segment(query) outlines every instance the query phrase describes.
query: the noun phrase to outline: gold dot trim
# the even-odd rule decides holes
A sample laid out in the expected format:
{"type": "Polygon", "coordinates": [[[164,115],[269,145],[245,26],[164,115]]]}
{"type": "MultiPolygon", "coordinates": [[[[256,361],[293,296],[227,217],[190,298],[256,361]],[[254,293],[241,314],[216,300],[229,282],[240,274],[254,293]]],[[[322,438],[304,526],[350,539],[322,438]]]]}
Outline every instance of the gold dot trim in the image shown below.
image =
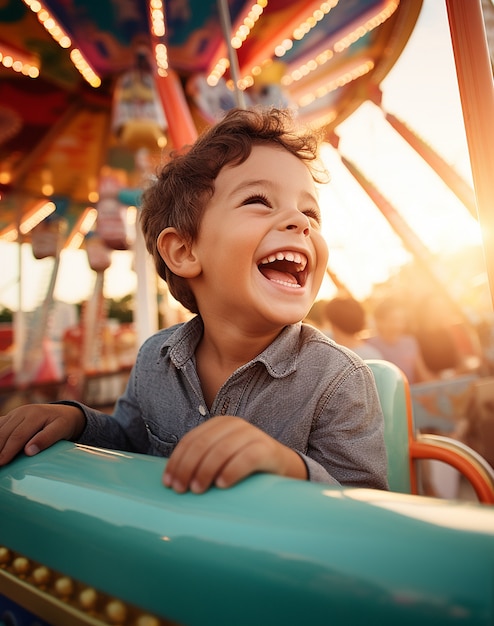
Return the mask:
{"type": "MultiPolygon", "coordinates": [[[[49,600],[61,604],[61,611],[66,604],[73,611],[80,613],[83,619],[85,615],[100,624],[106,624],[116,626],[179,626],[175,622],[146,613],[137,607],[109,595],[52,569],[4,546],[0,546],[0,585],[3,571],[37,594],[41,593],[49,600]]],[[[29,610],[28,595],[26,599],[25,608],[29,610]]],[[[44,618],[41,614],[37,617],[44,618]]]]}

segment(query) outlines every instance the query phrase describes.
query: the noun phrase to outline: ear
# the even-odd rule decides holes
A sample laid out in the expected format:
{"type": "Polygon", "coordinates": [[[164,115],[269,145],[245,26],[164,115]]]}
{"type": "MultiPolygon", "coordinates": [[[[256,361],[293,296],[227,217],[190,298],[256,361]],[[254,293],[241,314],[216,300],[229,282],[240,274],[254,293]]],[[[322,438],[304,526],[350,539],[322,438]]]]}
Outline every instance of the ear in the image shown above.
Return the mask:
{"type": "Polygon", "coordinates": [[[157,248],[162,258],[171,271],[178,276],[185,278],[194,278],[200,273],[201,269],[200,263],[194,254],[191,246],[178,232],[174,227],[168,227],[159,234],[157,242],[157,248]]]}

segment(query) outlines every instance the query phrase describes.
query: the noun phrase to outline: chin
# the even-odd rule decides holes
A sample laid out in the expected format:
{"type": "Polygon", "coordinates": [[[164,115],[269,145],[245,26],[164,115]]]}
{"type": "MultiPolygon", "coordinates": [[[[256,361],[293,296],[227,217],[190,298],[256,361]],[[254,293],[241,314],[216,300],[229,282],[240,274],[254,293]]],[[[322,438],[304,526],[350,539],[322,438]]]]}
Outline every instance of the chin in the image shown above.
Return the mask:
{"type": "Polygon", "coordinates": [[[287,313],[280,315],[276,320],[272,320],[279,326],[282,327],[298,323],[303,320],[306,316],[305,310],[302,312],[295,312],[292,314],[287,313]]]}

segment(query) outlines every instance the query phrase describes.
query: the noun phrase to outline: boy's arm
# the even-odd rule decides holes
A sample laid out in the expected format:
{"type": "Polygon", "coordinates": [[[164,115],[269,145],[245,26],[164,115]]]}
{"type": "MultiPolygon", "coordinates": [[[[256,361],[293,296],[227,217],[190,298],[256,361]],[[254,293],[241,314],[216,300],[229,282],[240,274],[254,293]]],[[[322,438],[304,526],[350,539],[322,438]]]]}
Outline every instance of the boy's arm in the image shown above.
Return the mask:
{"type": "Polygon", "coordinates": [[[112,415],[107,414],[78,402],[71,401],[60,403],[76,406],[85,414],[85,428],[77,438],[78,443],[115,450],[120,450],[147,454],[149,450],[149,438],[143,418],[143,410],[137,398],[135,391],[137,384],[137,373],[135,365],[131,370],[124,393],[117,399],[112,415]]]}
{"type": "Polygon", "coordinates": [[[305,456],[311,481],[328,482],[325,473],[334,481],[342,485],[387,490],[387,458],[384,437],[384,420],[377,391],[372,373],[368,366],[363,364],[343,377],[337,387],[333,389],[331,394],[323,394],[327,399],[323,404],[312,427],[305,456]]]}
{"type": "Polygon", "coordinates": [[[231,416],[215,416],[187,433],[178,444],[167,463],[163,479],[164,484],[180,493],[190,490],[196,493],[202,493],[214,484],[221,488],[230,487],[249,475],[258,472],[266,472],[288,477],[306,480],[308,476],[305,462],[297,452],[282,444],[242,418],[231,416]]]}
{"type": "Polygon", "coordinates": [[[78,408],[74,406],[47,404],[34,404],[17,407],[4,416],[0,417],[0,466],[9,463],[19,452],[24,451],[27,455],[31,456],[63,439],[76,440],[85,428],[85,418],[83,412],[78,408]]]}

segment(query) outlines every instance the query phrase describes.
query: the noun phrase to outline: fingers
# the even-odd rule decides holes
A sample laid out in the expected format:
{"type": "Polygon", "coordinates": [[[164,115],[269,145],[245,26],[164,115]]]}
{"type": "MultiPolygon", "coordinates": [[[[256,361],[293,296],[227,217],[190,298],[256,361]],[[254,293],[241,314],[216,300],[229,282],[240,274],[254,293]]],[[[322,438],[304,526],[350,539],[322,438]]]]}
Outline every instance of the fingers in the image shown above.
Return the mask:
{"type": "Polygon", "coordinates": [[[16,410],[1,418],[0,423],[0,467],[13,459],[23,448],[26,442],[36,431],[30,431],[30,425],[22,414],[17,415],[16,410]]]}
{"type": "Polygon", "coordinates": [[[227,437],[229,433],[234,432],[238,429],[239,425],[235,424],[236,418],[225,419],[221,416],[210,420],[193,429],[181,439],[168,461],[163,479],[164,484],[171,487],[181,494],[190,488],[197,492],[207,489],[211,485],[216,473],[225,461],[225,454],[229,454],[223,446],[219,445],[221,441],[227,437]],[[209,457],[208,465],[201,472],[201,467],[207,457],[209,457]]]}
{"type": "Polygon", "coordinates": [[[67,436],[70,431],[68,424],[66,429],[60,419],[52,421],[47,421],[41,430],[40,430],[32,437],[27,441],[24,447],[24,451],[28,456],[32,456],[49,447],[61,439],[70,438],[67,436]]]}
{"type": "Polygon", "coordinates": [[[86,420],[81,410],[76,407],[64,405],[44,405],[40,404],[19,407],[6,415],[0,418],[0,466],[8,464],[22,449],[29,457],[46,448],[61,439],[72,439],[82,432],[86,420]]]}
{"type": "Polygon", "coordinates": [[[277,447],[281,445],[262,431],[240,418],[229,416],[217,416],[189,432],[179,443],[168,462],[163,479],[164,484],[180,493],[190,490],[196,493],[203,493],[213,484],[222,488],[231,486],[256,471],[276,471],[279,456],[276,452],[277,447]]]}

